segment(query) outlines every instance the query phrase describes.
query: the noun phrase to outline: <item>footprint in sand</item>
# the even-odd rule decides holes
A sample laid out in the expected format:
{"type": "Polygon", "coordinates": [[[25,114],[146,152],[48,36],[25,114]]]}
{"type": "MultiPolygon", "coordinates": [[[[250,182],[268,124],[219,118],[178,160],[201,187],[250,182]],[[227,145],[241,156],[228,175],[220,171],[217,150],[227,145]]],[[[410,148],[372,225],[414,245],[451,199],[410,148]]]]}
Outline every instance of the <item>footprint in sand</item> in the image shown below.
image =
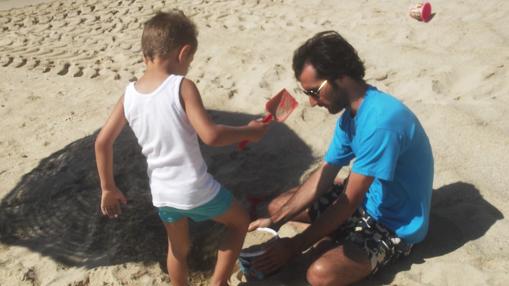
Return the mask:
{"type": "Polygon", "coordinates": [[[14,58],[12,64],[15,68],[19,68],[24,66],[27,62],[27,59],[21,56],[18,56],[14,58]]]}
{"type": "MultiPolygon", "coordinates": [[[[144,21],[160,10],[168,10],[179,7],[172,1],[138,0],[99,1],[92,0],[70,1],[57,0],[52,2],[34,5],[29,8],[0,11],[0,30],[2,34],[0,41],[0,67],[15,67],[43,73],[52,72],[64,76],[91,78],[105,77],[121,80],[132,77],[144,68],[142,63],[133,63],[132,59],[141,57],[139,39],[144,21]],[[106,60],[122,54],[124,60],[113,62],[106,60]]],[[[185,13],[193,17],[200,29],[207,26],[224,27],[233,33],[240,30],[246,32],[253,30],[260,30],[262,25],[268,31],[294,25],[297,21],[282,14],[272,14],[263,8],[270,4],[250,2],[243,4],[249,6],[249,11],[237,10],[227,3],[210,1],[187,9],[185,13]]],[[[251,61],[260,62],[256,58],[242,54],[241,60],[245,63],[251,61]]],[[[226,81],[219,84],[226,88],[235,88],[232,84],[226,81]]],[[[282,77],[276,70],[276,75],[267,75],[267,79],[282,77]]],[[[269,5],[283,5],[279,2],[269,5]]]]}

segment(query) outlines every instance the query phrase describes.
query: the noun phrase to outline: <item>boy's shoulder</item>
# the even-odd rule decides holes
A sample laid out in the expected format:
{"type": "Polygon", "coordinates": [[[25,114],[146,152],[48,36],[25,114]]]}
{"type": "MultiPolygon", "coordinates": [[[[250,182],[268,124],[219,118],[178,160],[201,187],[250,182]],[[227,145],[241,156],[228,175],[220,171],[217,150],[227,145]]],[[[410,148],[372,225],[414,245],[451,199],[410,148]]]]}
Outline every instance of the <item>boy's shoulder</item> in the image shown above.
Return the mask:
{"type": "Polygon", "coordinates": [[[185,77],[182,77],[182,79],[180,83],[180,92],[182,96],[194,96],[198,95],[199,97],[199,92],[198,88],[195,83],[195,82],[185,77]]]}

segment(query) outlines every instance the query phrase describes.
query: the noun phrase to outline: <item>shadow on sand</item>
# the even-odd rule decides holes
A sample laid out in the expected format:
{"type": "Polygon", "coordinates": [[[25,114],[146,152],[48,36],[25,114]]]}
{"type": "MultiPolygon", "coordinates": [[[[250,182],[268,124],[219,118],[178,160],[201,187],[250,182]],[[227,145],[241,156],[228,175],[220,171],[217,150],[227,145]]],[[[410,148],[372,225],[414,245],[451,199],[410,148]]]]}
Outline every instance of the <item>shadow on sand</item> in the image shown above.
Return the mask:
{"type": "MultiPolygon", "coordinates": [[[[429,232],[425,240],[421,243],[415,246],[411,254],[390,265],[369,279],[356,285],[378,285],[391,284],[395,276],[399,272],[410,269],[411,265],[423,263],[430,258],[445,255],[461,247],[468,242],[482,237],[497,220],[503,219],[503,214],[496,208],[483,198],[479,191],[474,185],[462,181],[441,187],[433,192],[429,232]]],[[[276,285],[280,286],[287,285],[297,286],[306,285],[306,270],[309,263],[308,257],[303,257],[285,267],[277,274],[262,281],[248,282],[240,285],[276,285]]]]}
{"type": "MultiPolygon", "coordinates": [[[[165,270],[167,244],[165,231],[151,202],[144,158],[130,129],[126,128],[116,142],[114,175],[119,188],[127,195],[128,203],[123,209],[123,213],[117,220],[110,220],[101,216],[99,211],[100,191],[94,156],[94,143],[97,133],[73,142],[61,150],[40,161],[36,168],[23,176],[18,184],[0,202],[0,241],[5,244],[24,246],[69,266],[93,267],[131,262],[159,262],[165,270]]],[[[244,151],[238,151],[235,146],[216,148],[202,146],[202,153],[211,173],[245,205],[247,195],[269,196],[297,184],[300,177],[314,162],[311,151],[295,133],[282,124],[274,124],[261,142],[251,145],[244,151]]],[[[221,226],[211,222],[190,225],[193,242],[190,265],[193,270],[211,270],[218,242],[222,234],[221,226]]],[[[255,116],[235,113],[212,111],[211,115],[216,122],[237,125],[248,122],[255,116]]]]}
{"type": "Polygon", "coordinates": [[[415,246],[410,255],[391,265],[368,281],[361,285],[372,285],[389,284],[398,272],[410,269],[411,265],[424,263],[426,259],[444,255],[454,251],[470,241],[476,240],[484,235],[496,221],[504,218],[503,214],[495,207],[483,198],[479,191],[474,185],[463,182],[457,182],[442,187],[434,191],[432,201],[432,205],[429,231],[425,241],[415,246]]]}
{"type": "MultiPolygon", "coordinates": [[[[115,147],[115,176],[118,186],[128,196],[129,203],[123,209],[123,215],[115,220],[108,220],[99,214],[100,191],[94,156],[94,141],[97,133],[75,141],[59,151],[42,160],[36,168],[23,176],[17,186],[6,195],[0,203],[0,242],[10,245],[25,246],[68,266],[93,267],[131,262],[159,262],[164,270],[167,246],[165,232],[150,199],[145,161],[130,129],[126,128],[117,141],[115,147]]],[[[260,142],[249,146],[247,150],[239,151],[233,146],[218,148],[202,146],[202,153],[211,173],[245,205],[247,196],[270,197],[297,184],[300,177],[315,161],[308,146],[292,131],[284,125],[274,124],[265,138],[260,142]]],[[[457,182],[434,190],[429,233],[425,241],[415,247],[411,255],[390,266],[361,285],[390,284],[397,272],[407,270],[415,263],[423,263],[426,259],[447,254],[459,248],[468,242],[482,237],[495,222],[503,218],[502,213],[484,199],[475,186],[464,182],[457,182]]],[[[221,225],[209,222],[190,225],[193,242],[190,264],[192,269],[200,271],[210,270],[213,264],[218,243],[222,233],[221,225]]],[[[293,263],[266,281],[244,284],[249,285],[263,285],[270,281],[278,285],[305,285],[306,266],[293,263]]],[[[247,122],[255,117],[249,115],[215,111],[210,113],[216,122],[235,125],[247,122]]]]}

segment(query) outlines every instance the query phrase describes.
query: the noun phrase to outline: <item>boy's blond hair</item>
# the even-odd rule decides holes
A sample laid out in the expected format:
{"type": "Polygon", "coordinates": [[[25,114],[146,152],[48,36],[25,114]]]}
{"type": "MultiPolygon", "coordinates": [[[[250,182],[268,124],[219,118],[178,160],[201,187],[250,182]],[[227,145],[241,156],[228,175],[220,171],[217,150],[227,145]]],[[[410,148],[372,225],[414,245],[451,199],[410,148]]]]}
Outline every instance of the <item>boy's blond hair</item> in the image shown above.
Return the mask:
{"type": "Polygon", "coordinates": [[[157,57],[165,58],[169,52],[184,45],[188,44],[192,46],[193,52],[196,51],[198,45],[197,40],[198,33],[195,24],[179,10],[173,10],[169,12],[159,12],[145,23],[142,36],[141,44],[144,57],[152,61],[157,57]]]}

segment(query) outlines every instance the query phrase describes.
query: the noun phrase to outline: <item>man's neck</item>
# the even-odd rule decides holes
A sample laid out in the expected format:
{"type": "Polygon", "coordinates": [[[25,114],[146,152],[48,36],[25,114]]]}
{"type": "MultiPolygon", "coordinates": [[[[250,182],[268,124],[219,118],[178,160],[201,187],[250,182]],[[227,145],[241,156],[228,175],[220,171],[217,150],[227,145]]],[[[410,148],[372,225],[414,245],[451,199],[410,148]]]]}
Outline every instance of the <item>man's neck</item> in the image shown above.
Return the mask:
{"type": "Polygon", "coordinates": [[[350,97],[350,110],[352,117],[355,116],[361,105],[364,99],[366,91],[368,87],[368,85],[364,82],[360,82],[353,80],[351,80],[350,84],[349,84],[347,89],[350,97]]]}

